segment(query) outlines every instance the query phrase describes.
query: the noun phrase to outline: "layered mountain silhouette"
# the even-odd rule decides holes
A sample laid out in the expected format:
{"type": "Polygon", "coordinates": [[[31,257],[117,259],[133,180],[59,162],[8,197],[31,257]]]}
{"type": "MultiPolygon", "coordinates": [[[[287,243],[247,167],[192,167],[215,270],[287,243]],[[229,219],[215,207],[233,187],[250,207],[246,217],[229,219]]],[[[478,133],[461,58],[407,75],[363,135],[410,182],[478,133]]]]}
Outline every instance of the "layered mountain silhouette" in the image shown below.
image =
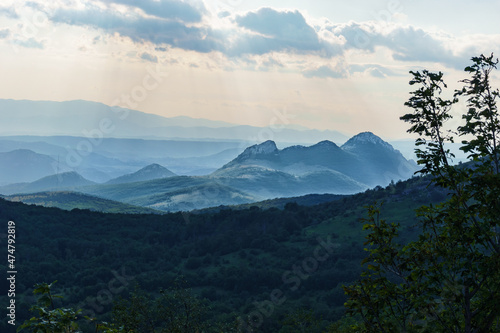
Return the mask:
{"type": "MultiPolygon", "coordinates": [[[[0,99],[0,110],[5,110],[0,115],[0,132],[4,135],[41,135],[76,136],[105,137],[168,138],[201,139],[246,140],[259,137],[263,130],[273,130],[269,128],[257,127],[183,116],[166,118],[161,116],[123,108],[111,106],[96,102],[81,100],[66,101],[62,102],[0,99]]],[[[304,128],[297,129],[293,126],[287,126],[285,121],[279,125],[284,127],[279,131],[273,131],[275,138],[283,142],[314,142],[328,137],[338,141],[345,141],[348,137],[337,131],[322,131],[304,128]]],[[[285,116],[280,115],[286,120],[285,116]]]]}
{"type": "Polygon", "coordinates": [[[58,165],[56,160],[49,156],[36,153],[31,150],[25,149],[19,149],[8,152],[0,153],[0,184],[24,182],[32,182],[42,177],[53,174],[57,172],[58,165]]]}
{"type": "Polygon", "coordinates": [[[280,150],[274,141],[267,141],[247,148],[235,158],[212,173],[204,176],[178,176],[166,168],[158,164],[151,164],[133,173],[129,173],[102,184],[90,182],[75,172],[64,173],[44,178],[32,183],[18,184],[0,187],[0,193],[5,195],[9,194],[48,191],[74,190],[99,197],[145,207],[168,211],[190,210],[225,205],[243,204],[266,199],[326,193],[337,194],[353,194],[378,185],[385,186],[390,182],[411,177],[418,168],[415,162],[407,160],[389,144],[370,132],[364,132],[353,137],[340,147],[331,141],[322,141],[309,147],[296,145],[280,150]]]}
{"type": "Polygon", "coordinates": [[[273,141],[268,141],[248,148],[235,159],[212,174],[213,177],[224,179],[224,183],[234,183],[234,179],[249,186],[253,183],[260,182],[270,182],[267,186],[260,184],[261,188],[272,188],[277,190],[284,186],[279,182],[271,181],[272,175],[286,183],[289,189],[298,188],[308,191],[348,194],[358,192],[370,187],[388,184],[391,180],[395,181],[411,177],[417,169],[417,165],[413,162],[405,159],[400,152],[396,150],[389,144],[370,132],[364,132],[353,137],[340,147],[331,141],[323,141],[310,147],[300,146],[294,146],[279,150],[273,141]]]}

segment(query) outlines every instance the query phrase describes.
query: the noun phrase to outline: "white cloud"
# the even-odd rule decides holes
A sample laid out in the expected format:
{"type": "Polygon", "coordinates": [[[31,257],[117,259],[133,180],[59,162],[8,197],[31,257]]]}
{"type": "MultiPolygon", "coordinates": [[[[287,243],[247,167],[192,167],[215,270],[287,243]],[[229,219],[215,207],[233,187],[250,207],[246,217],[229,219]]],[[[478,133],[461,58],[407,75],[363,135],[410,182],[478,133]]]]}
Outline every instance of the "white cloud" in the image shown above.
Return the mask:
{"type": "Polygon", "coordinates": [[[334,79],[342,78],[346,78],[348,75],[347,71],[340,66],[335,66],[337,67],[333,68],[327,65],[324,65],[317,68],[311,69],[310,69],[303,71],[303,75],[307,78],[336,78],[334,79]]]}

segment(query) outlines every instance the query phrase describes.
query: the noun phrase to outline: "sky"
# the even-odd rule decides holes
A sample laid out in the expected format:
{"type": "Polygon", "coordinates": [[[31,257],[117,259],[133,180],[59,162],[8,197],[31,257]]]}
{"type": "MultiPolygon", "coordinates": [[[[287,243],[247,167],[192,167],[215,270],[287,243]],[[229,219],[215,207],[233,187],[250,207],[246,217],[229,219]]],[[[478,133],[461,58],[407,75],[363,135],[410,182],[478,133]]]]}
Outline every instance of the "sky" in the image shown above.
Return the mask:
{"type": "Polygon", "coordinates": [[[410,95],[410,70],[442,71],[451,89],[460,88],[459,80],[465,78],[463,69],[474,55],[500,53],[500,1],[426,0],[369,0],[353,1],[311,0],[204,0],[185,1],[175,0],[34,0],[30,1],[2,0],[0,7],[0,98],[61,101],[82,99],[120,106],[167,117],[186,116],[258,126],[273,125],[278,117],[285,125],[339,131],[348,134],[370,131],[387,139],[405,138],[407,126],[398,118],[409,110],[403,105],[410,95]]]}

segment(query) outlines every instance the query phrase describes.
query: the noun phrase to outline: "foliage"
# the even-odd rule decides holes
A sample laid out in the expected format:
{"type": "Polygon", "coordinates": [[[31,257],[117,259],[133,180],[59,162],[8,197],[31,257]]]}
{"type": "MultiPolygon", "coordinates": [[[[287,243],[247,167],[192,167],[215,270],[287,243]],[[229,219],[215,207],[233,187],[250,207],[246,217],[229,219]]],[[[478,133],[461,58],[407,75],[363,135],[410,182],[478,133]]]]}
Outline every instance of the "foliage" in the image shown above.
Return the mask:
{"type": "Polygon", "coordinates": [[[312,310],[299,309],[294,312],[286,316],[287,317],[283,320],[282,327],[278,333],[309,333],[320,332],[321,322],[315,316],[312,310]]]}
{"type": "MultiPolygon", "coordinates": [[[[340,285],[356,280],[362,272],[359,262],[365,255],[362,244],[364,234],[360,232],[356,221],[363,212],[362,207],[376,200],[386,201],[381,213],[402,224],[401,238],[408,239],[415,233],[413,209],[436,198],[440,199],[446,194],[440,189],[426,189],[426,178],[416,177],[404,182],[397,182],[384,189],[380,187],[355,195],[342,197],[331,201],[307,207],[301,201],[284,209],[257,207],[236,210],[225,207],[202,213],[183,213],[156,215],[106,214],[84,210],[65,211],[61,209],[32,206],[0,199],[0,220],[15,220],[19,245],[16,249],[18,269],[23,272],[17,279],[16,321],[22,322],[32,317],[28,310],[32,304],[30,287],[41,281],[58,280],[57,286],[64,294],[65,308],[82,309],[81,314],[97,318],[92,324],[85,320],[78,321],[83,332],[95,331],[98,322],[112,322],[113,301],[126,296],[136,282],[155,300],[159,290],[168,287],[177,276],[184,275],[194,294],[209,300],[208,316],[211,327],[221,322],[230,322],[235,315],[245,317],[256,310],[255,302],[266,301],[273,289],[281,289],[288,300],[258,327],[260,332],[278,332],[283,318],[297,309],[308,309],[325,322],[332,322],[343,316],[345,297],[340,285]],[[306,279],[301,281],[300,288],[293,292],[289,289],[293,284],[282,282],[283,274],[313,254],[318,244],[317,237],[329,237],[341,246],[306,279]]],[[[9,325],[5,321],[0,324],[0,332],[8,331],[9,325]]],[[[317,198],[310,196],[307,204],[312,205],[317,198]]],[[[0,303],[8,297],[0,295],[0,303]]],[[[230,331],[221,327],[220,332],[230,331]]]]}
{"type": "Polygon", "coordinates": [[[54,301],[62,296],[52,294],[52,287],[58,281],[54,281],[52,284],[42,283],[36,284],[33,292],[35,295],[39,294],[36,305],[32,306],[31,311],[37,314],[25,322],[19,327],[18,332],[26,329],[32,332],[39,333],[74,333],[79,332],[79,326],[77,323],[81,310],[76,310],[69,308],[55,308],[54,301]]]}
{"type": "Polygon", "coordinates": [[[32,307],[30,311],[37,312],[38,317],[35,316],[24,322],[18,329],[18,331],[28,330],[35,333],[81,333],[80,326],[77,321],[84,319],[90,322],[95,329],[95,333],[123,333],[125,332],[121,326],[113,325],[118,327],[116,328],[112,327],[105,322],[98,322],[95,318],[91,318],[87,316],[83,317],[81,316],[82,309],[75,310],[71,308],[55,308],[54,301],[63,297],[59,295],[53,295],[52,288],[56,281],[50,284],[44,283],[36,284],[33,293],[42,295],[37,299],[37,304],[32,307]]]}
{"type": "Polygon", "coordinates": [[[161,290],[159,296],[155,298],[149,295],[137,288],[133,291],[128,299],[121,299],[115,303],[113,311],[114,322],[118,325],[123,327],[126,332],[132,331],[137,333],[160,332],[182,333],[199,332],[203,331],[207,332],[211,325],[207,322],[208,308],[207,303],[193,295],[191,291],[183,286],[186,282],[177,281],[174,286],[166,290],[161,290]]]}
{"type": "Polygon", "coordinates": [[[370,332],[491,332],[500,330],[500,255],[499,236],[500,194],[499,153],[498,145],[500,126],[496,103],[500,93],[491,87],[490,77],[498,62],[491,56],[472,57],[473,64],[465,69],[472,77],[462,81],[465,85],[463,89],[455,92],[453,100],[444,100],[439,96],[445,86],[442,73],[414,72],[410,85],[420,85],[406,104],[415,111],[400,118],[412,125],[407,132],[419,134],[416,153],[422,166],[420,173],[433,176],[432,182],[448,191],[448,199],[440,204],[420,207],[417,213],[421,220],[422,231],[418,240],[402,245],[395,241],[399,231],[398,224],[390,224],[379,218],[379,208],[375,206],[368,207],[368,218],[364,227],[370,232],[365,243],[368,247],[369,256],[362,262],[369,268],[356,283],[344,288],[350,299],[345,303],[349,313],[360,315],[362,320],[358,330],[370,332]],[[458,127],[456,133],[446,130],[446,123],[451,117],[451,108],[461,96],[467,97],[468,112],[462,117],[466,124],[458,127]],[[462,150],[468,154],[472,162],[457,166],[452,165],[450,160],[453,156],[444,146],[458,134],[462,139],[462,150]]]}

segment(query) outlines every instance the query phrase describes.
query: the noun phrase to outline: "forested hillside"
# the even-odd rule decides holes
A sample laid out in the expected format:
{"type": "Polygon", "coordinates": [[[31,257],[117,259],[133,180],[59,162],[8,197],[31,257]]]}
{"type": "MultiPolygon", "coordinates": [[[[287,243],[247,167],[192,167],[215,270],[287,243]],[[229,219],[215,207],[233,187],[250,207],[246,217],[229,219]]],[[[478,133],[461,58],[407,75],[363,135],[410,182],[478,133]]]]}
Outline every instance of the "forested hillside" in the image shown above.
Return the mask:
{"type": "Polygon", "coordinates": [[[341,285],[356,280],[362,271],[359,262],[367,255],[363,248],[364,234],[359,218],[366,215],[365,206],[376,201],[384,201],[384,213],[404,226],[403,238],[411,238],[415,231],[414,211],[420,204],[442,200],[445,195],[436,189],[426,187],[430,181],[420,177],[315,206],[307,207],[288,202],[282,210],[276,208],[262,209],[255,206],[240,210],[225,209],[201,214],[182,213],[159,215],[106,214],[76,209],[71,212],[0,200],[0,221],[15,221],[17,236],[16,243],[18,275],[18,322],[30,316],[28,309],[34,300],[31,294],[34,283],[58,281],[55,288],[64,296],[64,305],[79,308],[101,320],[109,320],[113,302],[132,291],[135,284],[153,294],[171,286],[176,278],[183,276],[187,284],[199,297],[207,299],[211,305],[210,319],[221,321],[233,321],[247,316],[257,309],[255,303],[268,300],[273,289],[282,290],[287,299],[258,327],[265,332],[276,332],[285,316],[302,309],[312,311],[323,327],[341,317],[344,312],[343,304],[346,300],[341,285]],[[311,261],[316,251],[320,251],[323,261],[311,261]],[[121,293],[109,293],[110,285],[121,293]]]}

